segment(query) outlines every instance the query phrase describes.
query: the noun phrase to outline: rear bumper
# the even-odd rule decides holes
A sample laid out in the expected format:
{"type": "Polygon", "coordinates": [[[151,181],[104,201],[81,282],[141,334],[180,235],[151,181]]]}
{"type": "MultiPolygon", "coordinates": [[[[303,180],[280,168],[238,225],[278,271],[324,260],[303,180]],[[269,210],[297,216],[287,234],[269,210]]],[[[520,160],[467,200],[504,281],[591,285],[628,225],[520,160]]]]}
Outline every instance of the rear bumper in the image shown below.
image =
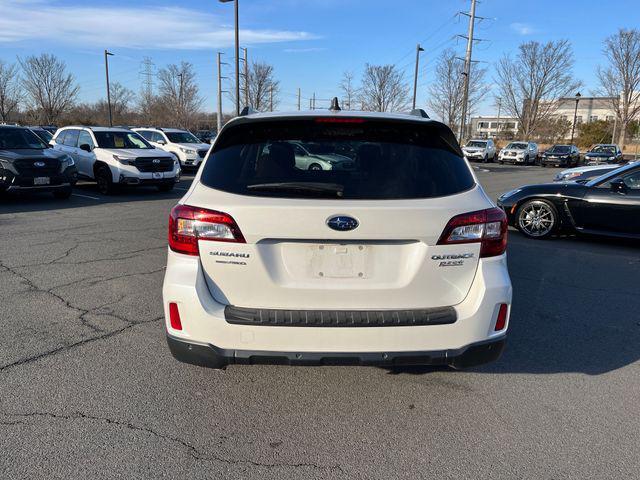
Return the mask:
{"type": "Polygon", "coordinates": [[[384,353],[393,353],[394,358],[404,356],[415,356],[416,352],[422,352],[421,356],[435,359],[426,363],[443,363],[441,352],[450,351],[444,358],[450,358],[454,353],[481,342],[498,341],[505,336],[508,326],[496,333],[495,325],[501,303],[511,305],[512,289],[504,256],[480,259],[472,285],[463,301],[454,306],[456,323],[412,326],[389,326],[357,327],[249,325],[229,323],[225,316],[225,306],[214,299],[208,288],[200,258],[179,254],[168,249],[168,259],[163,288],[166,333],[173,339],[194,346],[218,349],[226,357],[272,357],[297,359],[298,354],[313,359],[353,356],[360,358],[378,358],[384,353]],[[172,329],[169,319],[169,303],[176,303],[180,313],[182,330],[172,329]]]}
{"type": "Polygon", "coordinates": [[[446,365],[456,368],[467,368],[495,361],[500,357],[506,342],[506,334],[499,338],[468,345],[462,348],[436,351],[378,352],[361,352],[357,353],[343,352],[279,352],[224,349],[211,344],[198,344],[167,335],[167,342],[172,355],[178,360],[186,363],[215,368],[231,364],[274,364],[297,365],[366,365],[383,366],[424,365],[446,365]]]}

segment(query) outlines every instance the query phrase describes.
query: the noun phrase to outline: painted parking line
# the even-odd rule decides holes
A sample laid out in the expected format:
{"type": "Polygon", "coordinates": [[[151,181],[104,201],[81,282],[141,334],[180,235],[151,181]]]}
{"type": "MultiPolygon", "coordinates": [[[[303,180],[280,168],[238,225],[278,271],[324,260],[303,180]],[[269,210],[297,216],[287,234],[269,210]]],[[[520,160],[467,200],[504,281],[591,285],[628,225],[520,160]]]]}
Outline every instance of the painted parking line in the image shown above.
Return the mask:
{"type": "Polygon", "coordinates": [[[87,198],[95,200],[101,200],[101,198],[97,197],[95,197],[87,195],[80,194],[74,193],[72,193],[72,196],[83,197],[83,198],[87,198]]]}

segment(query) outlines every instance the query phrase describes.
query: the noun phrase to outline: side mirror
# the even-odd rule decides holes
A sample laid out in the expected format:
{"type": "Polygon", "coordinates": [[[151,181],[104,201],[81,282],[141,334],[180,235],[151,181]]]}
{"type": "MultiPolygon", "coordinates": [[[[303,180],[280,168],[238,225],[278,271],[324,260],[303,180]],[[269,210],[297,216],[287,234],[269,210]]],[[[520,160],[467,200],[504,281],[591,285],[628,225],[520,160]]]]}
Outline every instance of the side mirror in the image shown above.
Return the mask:
{"type": "Polygon", "coordinates": [[[610,187],[612,192],[619,193],[626,193],[627,189],[627,186],[621,178],[616,178],[610,182],[610,187]]]}
{"type": "Polygon", "coordinates": [[[79,148],[84,151],[89,152],[93,151],[92,150],[91,146],[88,144],[81,144],[79,148]]]}
{"type": "Polygon", "coordinates": [[[156,143],[160,145],[166,145],[166,141],[162,140],[158,140],[156,143]]]}

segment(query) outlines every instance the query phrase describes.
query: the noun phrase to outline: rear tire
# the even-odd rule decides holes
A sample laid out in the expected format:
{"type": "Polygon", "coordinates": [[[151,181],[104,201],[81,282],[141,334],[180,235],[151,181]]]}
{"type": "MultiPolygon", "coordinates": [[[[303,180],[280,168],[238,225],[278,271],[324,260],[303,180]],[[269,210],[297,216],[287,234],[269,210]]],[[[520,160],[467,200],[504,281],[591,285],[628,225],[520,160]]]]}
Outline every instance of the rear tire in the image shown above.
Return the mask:
{"type": "Polygon", "coordinates": [[[322,170],[322,166],[316,163],[312,163],[308,168],[308,170],[313,171],[317,171],[322,170]]]}
{"type": "Polygon", "coordinates": [[[67,188],[69,189],[65,189],[54,191],[53,194],[54,198],[58,199],[63,200],[69,199],[72,193],[72,188],[67,188]]]}
{"type": "Polygon", "coordinates": [[[106,195],[112,195],[115,191],[115,186],[113,182],[111,173],[110,169],[106,166],[100,166],[95,175],[99,193],[106,195]]]}
{"type": "Polygon", "coordinates": [[[485,155],[483,159],[483,163],[486,163],[484,164],[488,163],[489,159],[488,160],[488,155],[485,155]]]}
{"type": "Polygon", "coordinates": [[[533,199],[525,202],[519,207],[516,213],[515,224],[518,230],[527,237],[535,239],[542,239],[549,238],[556,231],[559,224],[559,219],[558,212],[554,205],[545,200],[533,199]]]}

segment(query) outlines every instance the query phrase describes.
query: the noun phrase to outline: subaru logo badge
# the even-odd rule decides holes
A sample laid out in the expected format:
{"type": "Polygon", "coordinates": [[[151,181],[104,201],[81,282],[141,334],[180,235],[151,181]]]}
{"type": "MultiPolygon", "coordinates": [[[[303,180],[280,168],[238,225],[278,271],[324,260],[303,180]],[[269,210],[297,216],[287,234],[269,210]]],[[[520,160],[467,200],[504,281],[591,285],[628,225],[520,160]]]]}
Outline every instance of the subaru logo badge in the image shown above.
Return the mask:
{"type": "Polygon", "coordinates": [[[40,161],[37,161],[33,163],[34,167],[45,167],[46,164],[44,162],[40,161]]]}
{"type": "Polygon", "coordinates": [[[347,216],[336,216],[330,217],[327,221],[327,225],[332,229],[338,231],[350,231],[355,229],[359,226],[359,222],[355,219],[351,217],[347,216]]]}
{"type": "Polygon", "coordinates": [[[159,164],[160,163],[160,159],[153,159],[153,163],[155,164],[159,164]]]}

